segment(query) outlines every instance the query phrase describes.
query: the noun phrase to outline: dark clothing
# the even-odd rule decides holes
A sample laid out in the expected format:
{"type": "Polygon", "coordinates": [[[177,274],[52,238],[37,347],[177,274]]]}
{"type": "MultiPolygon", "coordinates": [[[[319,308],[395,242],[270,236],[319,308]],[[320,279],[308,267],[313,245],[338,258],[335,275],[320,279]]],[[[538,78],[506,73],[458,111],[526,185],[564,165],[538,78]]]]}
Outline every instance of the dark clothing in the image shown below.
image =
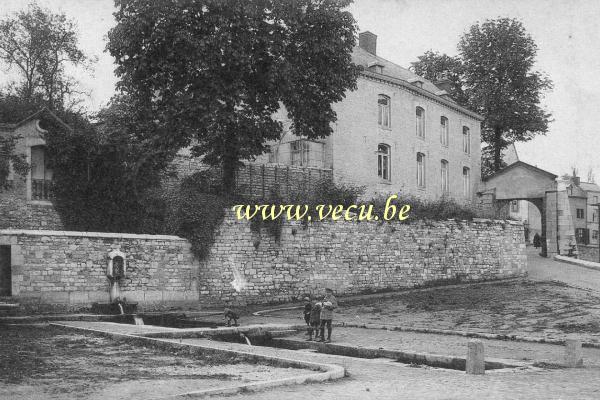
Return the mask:
{"type": "Polygon", "coordinates": [[[308,334],[309,338],[312,338],[313,332],[315,333],[315,338],[319,336],[320,322],[311,322],[308,329],[308,334]]]}
{"type": "Polygon", "coordinates": [[[330,319],[321,319],[320,324],[320,331],[319,335],[322,340],[324,340],[324,334],[325,328],[327,325],[327,330],[328,334],[327,339],[331,341],[332,325],[332,320],[330,319]]]}
{"type": "Polygon", "coordinates": [[[306,303],[304,307],[304,312],[303,312],[305,323],[308,325],[310,325],[310,318],[311,312],[313,305],[310,303],[306,303]]]}
{"type": "Polygon", "coordinates": [[[320,319],[321,311],[322,308],[320,303],[316,303],[312,308],[310,314],[310,324],[316,323],[318,324],[320,323],[320,319]]]}

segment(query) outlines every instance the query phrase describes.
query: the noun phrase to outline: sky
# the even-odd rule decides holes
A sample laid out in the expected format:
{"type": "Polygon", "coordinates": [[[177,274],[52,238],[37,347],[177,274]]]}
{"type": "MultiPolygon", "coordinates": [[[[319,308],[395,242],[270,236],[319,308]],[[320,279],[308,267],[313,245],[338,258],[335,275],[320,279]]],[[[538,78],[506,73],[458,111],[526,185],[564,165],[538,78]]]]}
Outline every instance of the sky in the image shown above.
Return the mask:
{"type": "MultiPolygon", "coordinates": [[[[406,68],[427,50],[434,50],[451,55],[457,55],[456,46],[463,34],[475,23],[499,17],[512,17],[520,19],[539,47],[536,68],[546,73],[554,83],[554,89],[544,96],[543,105],[554,116],[547,136],[539,136],[527,143],[517,143],[517,149],[521,160],[559,175],[567,173],[575,166],[585,181],[590,167],[600,182],[600,141],[593,117],[600,111],[600,30],[597,26],[600,16],[600,2],[595,0],[356,0],[350,8],[361,31],[369,30],[378,36],[377,51],[379,55],[406,68]]],[[[114,24],[112,0],[37,0],[41,6],[64,12],[78,23],[81,47],[88,55],[98,57],[93,76],[82,72],[76,75],[91,95],[85,102],[91,111],[97,110],[106,103],[114,93],[116,79],[112,59],[104,50],[106,34],[114,24]]],[[[28,5],[29,0],[0,0],[0,19],[28,5]]]]}

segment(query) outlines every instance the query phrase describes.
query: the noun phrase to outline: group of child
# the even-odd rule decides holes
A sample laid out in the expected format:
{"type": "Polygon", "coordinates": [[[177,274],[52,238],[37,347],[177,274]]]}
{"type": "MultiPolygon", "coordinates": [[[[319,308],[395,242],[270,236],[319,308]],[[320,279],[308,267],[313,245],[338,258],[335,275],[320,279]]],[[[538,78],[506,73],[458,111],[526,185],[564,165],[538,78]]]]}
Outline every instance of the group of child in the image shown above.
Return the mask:
{"type": "Polygon", "coordinates": [[[331,342],[333,311],[338,305],[332,289],[327,288],[325,291],[325,295],[321,301],[317,301],[316,298],[305,297],[306,302],[304,309],[304,318],[308,328],[308,337],[307,341],[313,340],[313,332],[315,335],[315,341],[322,342],[331,342]],[[325,327],[327,328],[327,340],[324,335],[325,327]]]}

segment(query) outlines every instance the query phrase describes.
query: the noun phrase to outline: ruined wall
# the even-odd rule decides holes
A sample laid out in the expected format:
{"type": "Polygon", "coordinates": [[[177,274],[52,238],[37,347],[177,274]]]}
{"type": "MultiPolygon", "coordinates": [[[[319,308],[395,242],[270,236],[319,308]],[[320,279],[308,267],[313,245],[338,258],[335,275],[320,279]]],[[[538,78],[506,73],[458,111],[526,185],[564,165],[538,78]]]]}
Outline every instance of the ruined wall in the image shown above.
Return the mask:
{"type": "Polygon", "coordinates": [[[75,309],[88,306],[93,302],[109,302],[109,281],[106,276],[107,256],[110,251],[118,249],[126,254],[127,276],[122,283],[122,295],[130,302],[138,302],[146,308],[153,308],[164,303],[178,303],[193,301],[196,305],[198,299],[197,280],[199,263],[193,258],[188,241],[177,237],[169,236],[53,231],[30,231],[0,230],[0,245],[11,246],[12,296],[22,304],[32,309],[50,304],[61,305],[66,309],[75,309]]]}
{"type": "Polygon", "coordinates": [[[313,223],[305,227],[298,223],[284,223],[279,242],[264,229],[259,234],[252,231],[247,223],[236,221],[230,212],[221,227],[208,259],[202,263],[198,282],[201,300],[232,304],[281,302],[297,299],[309,293],[321,293],[324,287],[331,287],[339,294],[352,294],[462,281],[477,281],[521,276],[526,273],[526,260],[523,227],[519,222],[480,220],[471,223],[454,221],[402,223],[338,222],[313,223]],[[242,288],[238,293],[233,287],[242,288]]]}

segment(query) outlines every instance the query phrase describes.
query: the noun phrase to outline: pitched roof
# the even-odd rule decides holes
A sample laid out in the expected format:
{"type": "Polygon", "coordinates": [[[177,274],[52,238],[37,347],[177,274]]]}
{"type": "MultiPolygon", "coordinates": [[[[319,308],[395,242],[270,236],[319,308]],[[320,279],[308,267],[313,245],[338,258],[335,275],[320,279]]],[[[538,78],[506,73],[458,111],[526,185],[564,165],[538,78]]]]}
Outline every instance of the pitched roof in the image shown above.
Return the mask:
{"type": "Polygon", "coordinates": [[[363,67],[362,75],[378,78],[388,82],[397,84],[441,103],[455,110],[463,113],[475,119],[483,120],[482,116],[459,105],[451,99],[441,97],[438,93],[443,91],[430,81],[414,73],[410,70],[369,52],[359,46],[355,46],[352,53],[352,60],[355,64],[363,67]],[[378,73],[368,69],[368,67],[375,64],[383,66],[382,73],[378,73]],[[422,88],[412,84],[411,82],[417,80],[423,82],[422,88]]]}
{"type": "Polygon", "coordinates": [[[584,182],[580,182],[580,183],[579,187],[585,191],[591,191],[600,192],[600,185],[599,187],[596,183],[584,182]]]}
{"type": "Polygon", "coordinates": [[[43,115],[43,114],[48,115],[55,120],[64,127],[69,130],[73,129],[68,125],[60,118],[54,113],[46,107],[43,108],[20,121],[16,123],[12,124],[0,123],[0,129],[7,130],[11,131],[26,123],[43,115]]]}
{"type": "Polygon", "coordinates": [[[541,169],[532,165],[519,160],[516,162],[504,168],[485,178],[482,180],[487,181],[499,175],[501,175],[515,168],[520,166],[530,170],[534,172],[546,175],[552,179],[556,179],[558,176],[547,171],[541,169]]]}

